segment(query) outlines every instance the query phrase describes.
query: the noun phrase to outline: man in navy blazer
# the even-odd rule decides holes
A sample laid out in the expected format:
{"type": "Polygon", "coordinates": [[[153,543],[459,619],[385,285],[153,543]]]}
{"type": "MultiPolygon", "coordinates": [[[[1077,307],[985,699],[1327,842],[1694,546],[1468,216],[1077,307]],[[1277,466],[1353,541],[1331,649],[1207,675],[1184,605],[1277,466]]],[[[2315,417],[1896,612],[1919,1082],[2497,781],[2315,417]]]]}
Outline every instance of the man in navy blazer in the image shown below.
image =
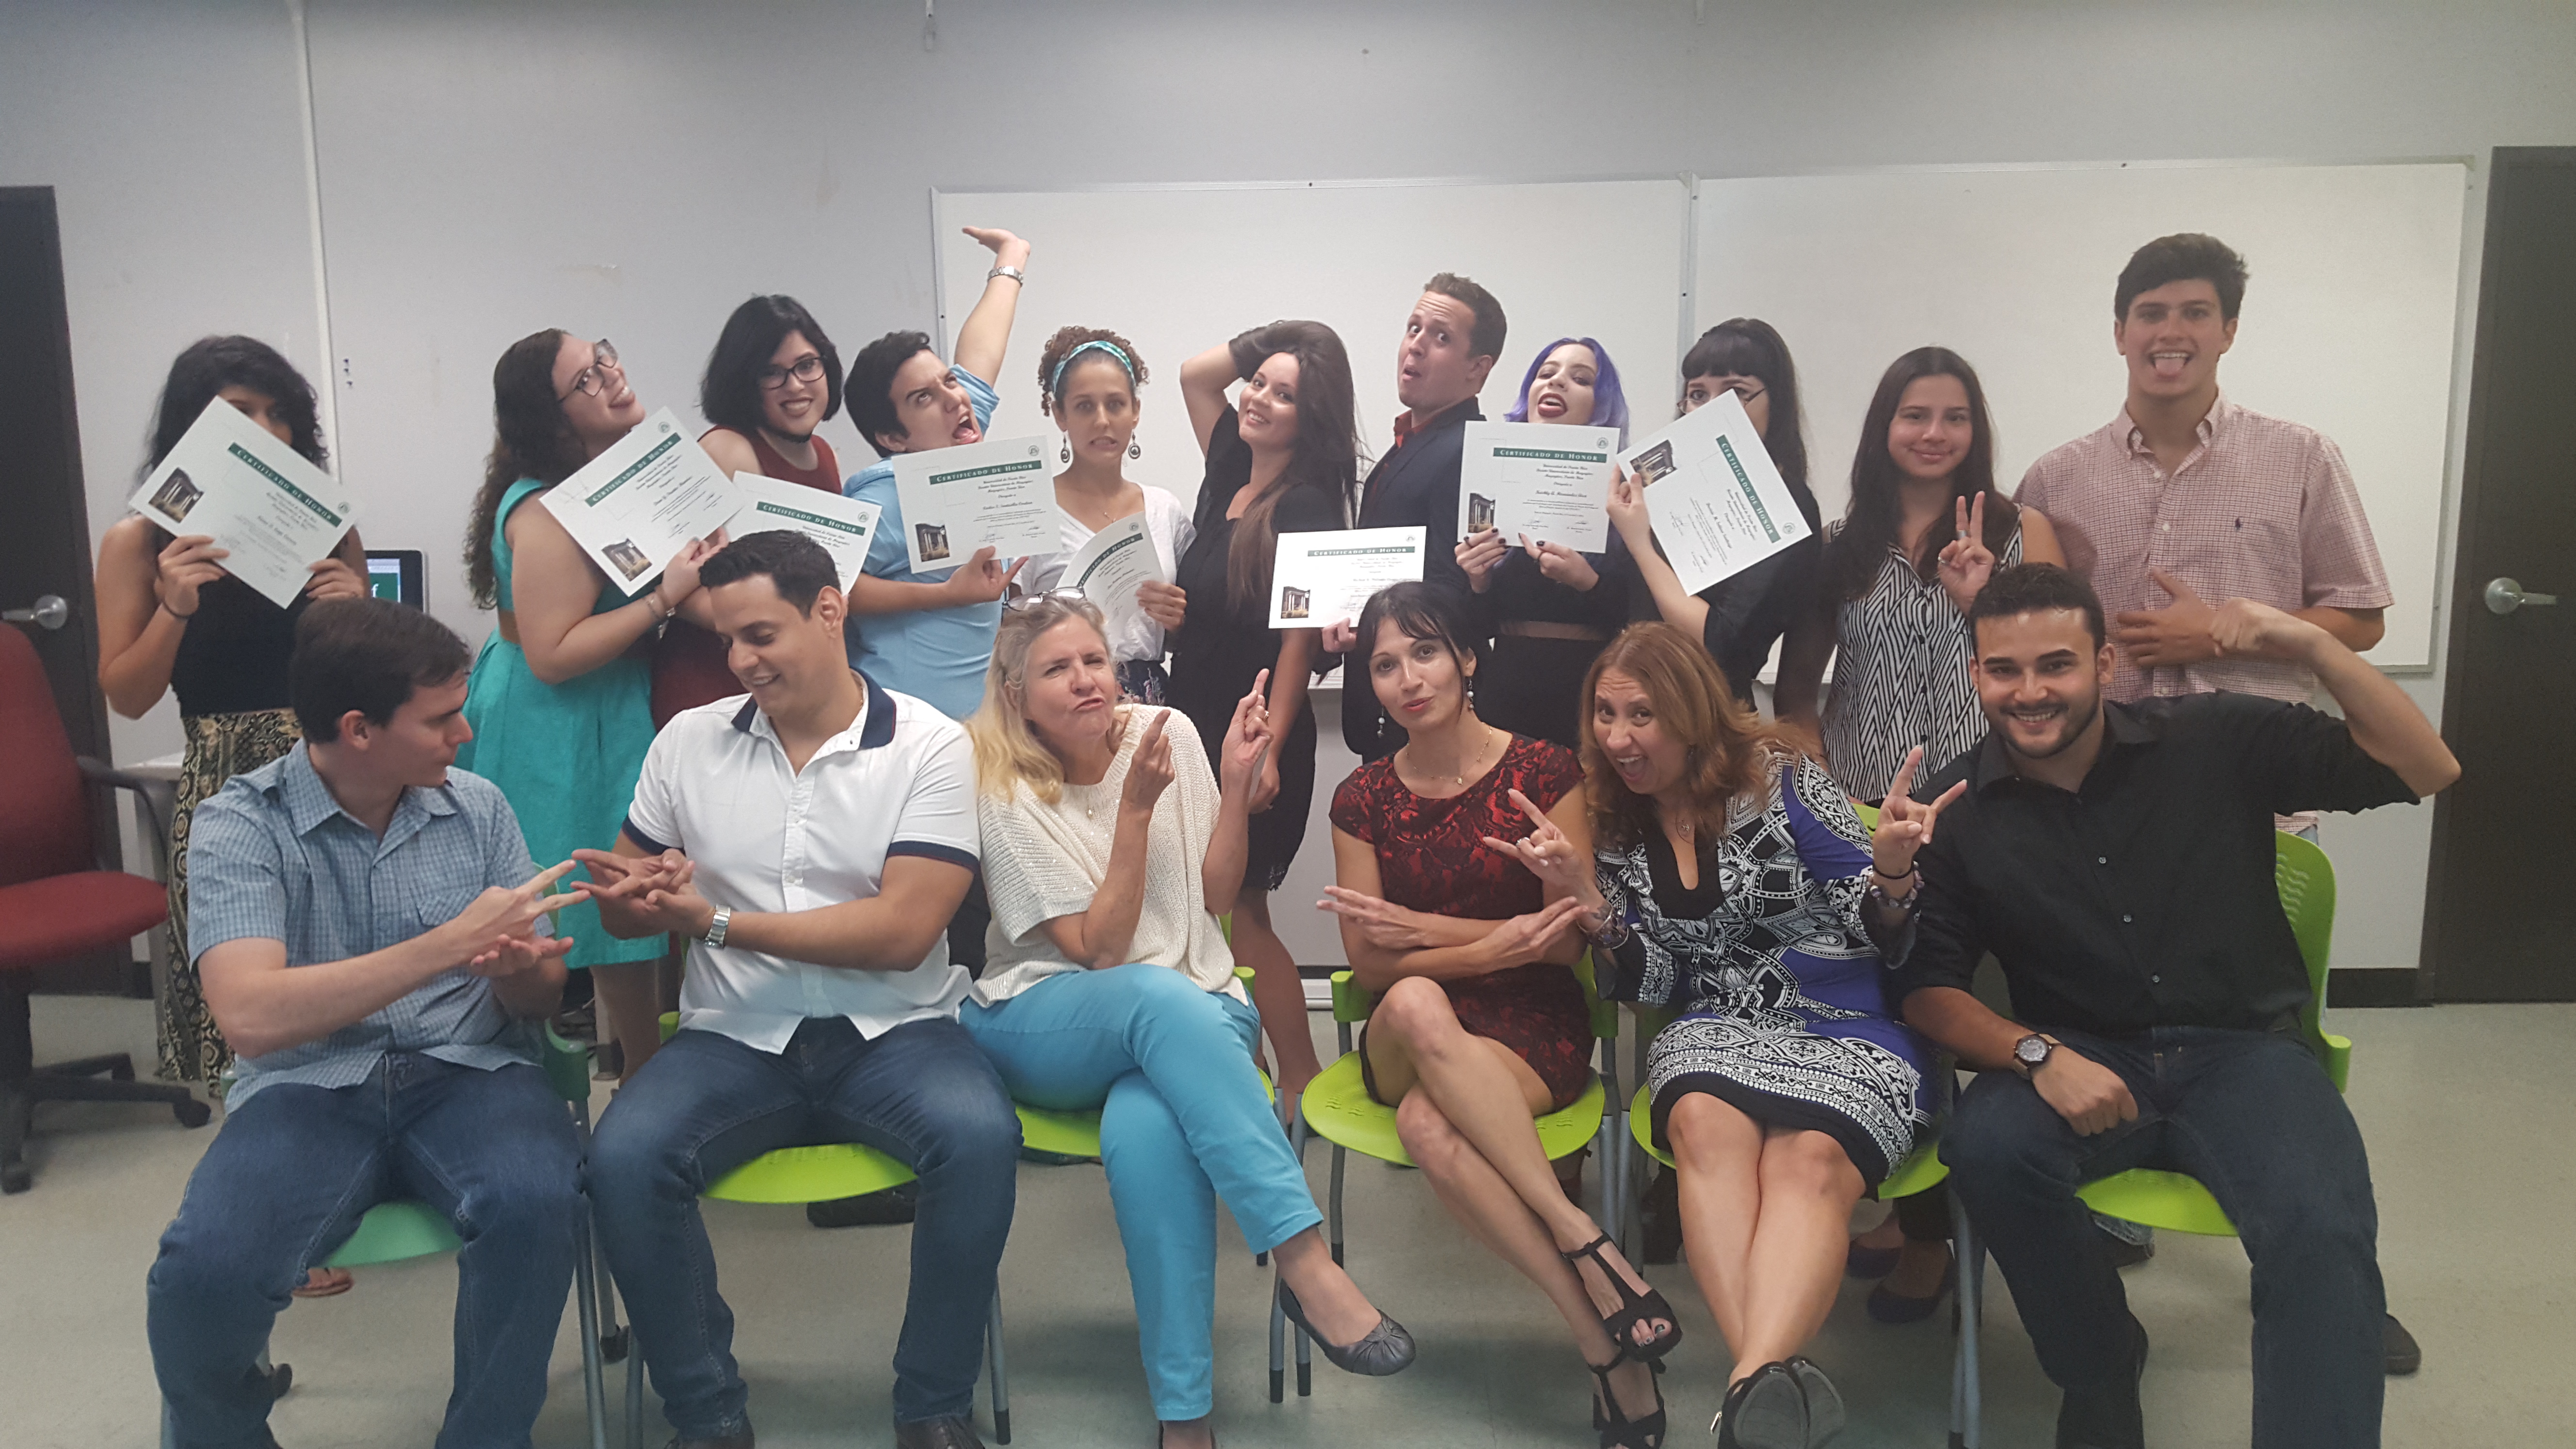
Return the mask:
{"type": "MultiPolygon", "coordinates": [[[[1483,418],[1475,400],[1504,346],[1507,319],[1491,292],[1468,279],[1445,271],[1431,278],[1408,316],[1397,358],[1397,394],[1407,411],[1395,420],[1393,445],[1363,483],[1356,527],[1425,527],[1425,578],[1466,595],[1471,591],[1450,547],[1456,538],[1464,425],[1483,418]]],[[[1343,689],[1342,731],[1349,748],[1366,762],[1392,755],[1405,741],[1405,731],[1387,718],[1363,676],[1343,689]]],[[[1349,652],[1356,642],[1350,624],[1327,627],[1321,644],[1328,656],[1349,652]]]]}

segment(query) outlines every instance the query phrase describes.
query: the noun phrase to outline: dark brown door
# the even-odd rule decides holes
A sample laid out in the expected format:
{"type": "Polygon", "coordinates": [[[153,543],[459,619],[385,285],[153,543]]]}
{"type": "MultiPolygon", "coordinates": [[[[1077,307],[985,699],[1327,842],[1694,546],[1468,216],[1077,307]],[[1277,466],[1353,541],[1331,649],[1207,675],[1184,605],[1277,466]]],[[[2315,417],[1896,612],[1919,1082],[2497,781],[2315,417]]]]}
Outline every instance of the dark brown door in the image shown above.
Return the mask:
{"type": "MultiPolygon", "coordinates": [[[[109,758],[107,711],[96,682],[98,645],[92,605],[90,535],[75,411],[67,316],[53,191],[48,187],[0,187],[0,440],[0,497],[5,497],[5,526],[0,526],[0,610],[35,642],[75,753],[109,758]]],[[[39,989],[125,990],[133,967],[122,950],[38,973],[39,989]]],[[[114,808],[102,802],[95,825],[114,859],[114,808]]]]}
{"type": "Polygon", "coordinates": [[[2565,889],[2566,854],[2549,827],[2576,811],[2576,776],[2566,748],[2576,736],[2576,454],[2568,447],[2565,424],[2576,378],[2576,148],[2498,148],[2492,155],[2459,541],[2450,611],[2443,731],[2464,766],[2463,780],[2437,800],[2419,993],[2441,1001],[2576,1000],[2576,895],[2565,889]]]}

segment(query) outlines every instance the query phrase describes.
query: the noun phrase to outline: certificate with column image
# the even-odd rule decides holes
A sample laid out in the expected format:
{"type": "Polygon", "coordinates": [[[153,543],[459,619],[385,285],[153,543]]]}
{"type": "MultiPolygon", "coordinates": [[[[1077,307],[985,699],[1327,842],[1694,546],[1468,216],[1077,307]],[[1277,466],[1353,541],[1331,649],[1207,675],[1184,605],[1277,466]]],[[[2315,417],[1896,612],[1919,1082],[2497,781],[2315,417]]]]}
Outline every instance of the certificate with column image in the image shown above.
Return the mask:
{"type": "Polygon", "coordinates": [[[205,535],[227,553],[220,566],[282,607],[290,607],[311,579],[310,565],[327,557],[352,527],[353,510],[342,484],[225,401],[213,399],[132,498],[128,506],[176,536],[205,535]]]}
{"type": "Polygon", "coordinates": [[[1657,541],[1686,591],[1696,594],[1809,535],[1811,531],[1738,398],[1728,391],[1621,454],[1625,469],[1645,486],[1645,502],[1657,541]]]}
{"type": "Polygon", "coordinates": [[[669,408],[657,411],[581,469],[538,498],[616,587],[631,598],[653,584],[672,558],[694,540],[712,535],[741,509],[742,495],[731,479],[680,426],[669,408]]]}
{"type": "Polygon", "coordinates": [[[1036,437],[1022,437],[894,456],[892,461],[911,568],[916,573],[948,572],[988,545],[998,560],[1049,552],[1062,546],[1046,443],[1036,437]]]}
{"type": "Polygon", "coordinates": [[[846,592],[863,569],[881,511],[877,505],[753,473],[740,472],[731,479],[743,500],[742,508],[724,525],[730,538],[737,540],[753,533],[772,531],[801,532],[822,546],[833,559],[842,589],[846,592]]]}
{"type": "Polygon", "coordinates": [[[1272,574],[1270,628],[1309,628],[1356,620],[1370,596],[1391,584],[1422,579],[1426,528],[1414,526],[1347,530],[1279,533],[1272,574]]]}
{"type": "Polygon", "coordinates": [[[1466,424],[1460,477],[1458,538],[1495,528],[1506,542],[1517,544],[1522,537],[1557,543],[1580,552],[1599,553],[1607,548],[1608,526],[1606,503],[1619,435],[1615,429],[1550,424],[1475,421],[1466,424]]]}
{"type": "Polygon", "coordinates": [[[1144,614],[1136,596],[1140,585],[1147,581],[1168,582],[1143,514],[1117,520],[1098,531],[1065,565],[1058,587],[1076,589],[1104,613],[1110,639],[1132,636],[1144,614]]]}

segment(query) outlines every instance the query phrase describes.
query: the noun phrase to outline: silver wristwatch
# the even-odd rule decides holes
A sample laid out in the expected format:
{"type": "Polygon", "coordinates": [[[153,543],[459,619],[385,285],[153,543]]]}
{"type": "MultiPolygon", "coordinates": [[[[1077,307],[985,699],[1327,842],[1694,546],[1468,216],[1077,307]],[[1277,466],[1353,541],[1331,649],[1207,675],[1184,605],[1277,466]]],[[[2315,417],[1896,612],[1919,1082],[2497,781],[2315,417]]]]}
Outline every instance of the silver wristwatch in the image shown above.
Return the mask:
{"type": "Polygon", "coordinates": [[[986,281],[1007,277],[1025,287],[1025,274],[1021,268],[1005,265],[996,265],[988,271],[986,281]]]}
{"type": "Polygon", "coordinates": [[[2036,1033],[2022,1036],[2013,1047],[2013,1056],[2026,1079],[2030,1077],[2051,1058],[2058,1045],[2036,1033]]]}
{"type": "Polygon", "coordinates": [[[728,907],[716,907],[713,912],[710,926],[704,934],[698,938],[700,942],[714,949],[724,948],[733,911],[728,907]]]}

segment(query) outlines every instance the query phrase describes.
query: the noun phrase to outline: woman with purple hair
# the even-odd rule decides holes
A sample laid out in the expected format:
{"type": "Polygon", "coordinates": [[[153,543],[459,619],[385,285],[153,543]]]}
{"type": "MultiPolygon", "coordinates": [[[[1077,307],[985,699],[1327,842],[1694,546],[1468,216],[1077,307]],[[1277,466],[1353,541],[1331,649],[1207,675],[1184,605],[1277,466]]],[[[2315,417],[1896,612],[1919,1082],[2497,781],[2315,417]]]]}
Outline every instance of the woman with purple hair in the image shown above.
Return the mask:
{"type": "MultiPolygon", "coordinates": [[[[1554,542],[1522,538],[1508,541],[1490,527],[1460,540],[1454,554],[1477,597],[1476,626],[1495,640],[1490,660],[1478,677],[1475,703],[1478,715],[1496,727],[1574,748],[1578,740],[1581,682],[1594,659],[1629,620],[1634,565],[1614,535],[1607,553],[1585,554],[1554,542]]],[[[1616,429],[1621,446],[1627,442],[1628,408],[1615,366],[1599,341],[1569,336],[1543,346],[1532,363],[1505,420],[1616,429]]]]}

